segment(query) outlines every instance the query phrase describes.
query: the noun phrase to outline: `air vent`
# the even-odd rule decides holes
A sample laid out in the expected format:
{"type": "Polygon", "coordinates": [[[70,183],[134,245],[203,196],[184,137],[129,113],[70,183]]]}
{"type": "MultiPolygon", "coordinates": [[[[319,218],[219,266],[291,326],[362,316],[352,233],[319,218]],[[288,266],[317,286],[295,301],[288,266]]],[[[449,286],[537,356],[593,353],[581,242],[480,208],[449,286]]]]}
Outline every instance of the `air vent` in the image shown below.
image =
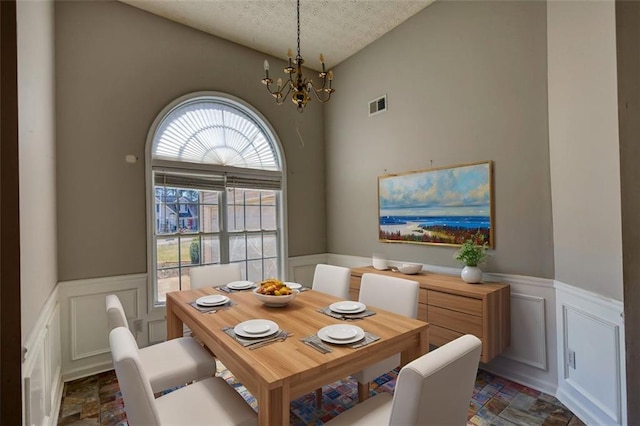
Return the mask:
{"type": "Polygon", "coordinates": [[[370,116],[383,112],[387,110],[387,95],[385,95],[381,97],[373,100],[369,102],[369,116],[370,116]]]}

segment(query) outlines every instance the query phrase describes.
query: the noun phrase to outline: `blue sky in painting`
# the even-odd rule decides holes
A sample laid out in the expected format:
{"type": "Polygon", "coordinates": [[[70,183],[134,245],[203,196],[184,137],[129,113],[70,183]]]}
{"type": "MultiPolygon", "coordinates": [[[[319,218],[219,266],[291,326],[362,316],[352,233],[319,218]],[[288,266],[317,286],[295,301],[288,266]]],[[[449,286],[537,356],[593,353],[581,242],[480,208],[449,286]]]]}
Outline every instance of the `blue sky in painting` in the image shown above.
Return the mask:
{"type": "Polygon", "coordinates": [[[427,210],[432,214],[472,214],[487,214],[489,210],[490,196],[489,163],[409,174],[391,177],[384,177],[379,179],[380,210],[388,214],[397,214],[401,211],[405,214],[414,214],[427,210]]]}

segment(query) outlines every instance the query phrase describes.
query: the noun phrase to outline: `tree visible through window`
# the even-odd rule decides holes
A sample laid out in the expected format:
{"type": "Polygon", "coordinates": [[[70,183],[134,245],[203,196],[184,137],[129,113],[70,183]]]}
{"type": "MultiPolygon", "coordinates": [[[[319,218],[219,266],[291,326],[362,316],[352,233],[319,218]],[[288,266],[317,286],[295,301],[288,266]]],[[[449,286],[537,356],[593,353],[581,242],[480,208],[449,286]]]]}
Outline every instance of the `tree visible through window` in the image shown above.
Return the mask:
{"type": "Polygon", "coordinates": [[[166,292],[189,288],[189,269],[201,265],[225,263],[240,263],[244,279],[253,281],[280,276],[282,267],[281,203],[282,169],[277,142],[267,123],[253,110],[239,101],[221,95],[196,95],[176,102],[165,109],[150,132],[149,209],[152,225],[150,243],[150,268],[153,272],[154,303],[164,302],[166,292]]]}

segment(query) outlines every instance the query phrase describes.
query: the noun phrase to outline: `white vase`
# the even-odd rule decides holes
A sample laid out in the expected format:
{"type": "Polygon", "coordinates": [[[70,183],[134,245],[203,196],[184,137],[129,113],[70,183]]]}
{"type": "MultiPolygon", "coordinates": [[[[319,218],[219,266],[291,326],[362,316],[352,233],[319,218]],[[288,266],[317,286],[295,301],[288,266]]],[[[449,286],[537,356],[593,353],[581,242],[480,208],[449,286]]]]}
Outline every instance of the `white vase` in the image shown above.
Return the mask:
{"type": "Polygon", "coordinates": [[[465,266],[462,270],[461,277],[465,282],[473,284],[481,282],[483,274],[480,268],[473,266],[465,266]]]}

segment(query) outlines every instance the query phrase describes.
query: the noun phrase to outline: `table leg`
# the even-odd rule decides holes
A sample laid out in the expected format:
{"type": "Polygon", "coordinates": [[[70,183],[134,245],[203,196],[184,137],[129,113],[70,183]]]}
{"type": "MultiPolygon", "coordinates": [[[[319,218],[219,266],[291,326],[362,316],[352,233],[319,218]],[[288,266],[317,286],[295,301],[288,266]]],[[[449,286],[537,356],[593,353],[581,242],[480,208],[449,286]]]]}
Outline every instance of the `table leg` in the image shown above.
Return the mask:
{"type": "Polygon", "coordinates": [[[258,400],[258,424],[263,426],[284,425],[288,425],[290,421],[290,393],[287,385],[269,390],[260,389],[258,400]]]}
{"type": "Polygon", "coordinates": [[[401,366],[403,366],[423,355],[427,353],[429,348],[428,341],[428,328],[424,328],[416,337],[416,345],[406,350],[401,353],[401,366]]]}
{"type": "Polygon", "coordinates": [[[167,340],[168,340],[184,336],[183,335],[183,324],[182,320],[178,317],[174,311],[175,307],[175,302],[171,299],[167,297],[166,304],[166,312],[167,334],[167,340]]]}

